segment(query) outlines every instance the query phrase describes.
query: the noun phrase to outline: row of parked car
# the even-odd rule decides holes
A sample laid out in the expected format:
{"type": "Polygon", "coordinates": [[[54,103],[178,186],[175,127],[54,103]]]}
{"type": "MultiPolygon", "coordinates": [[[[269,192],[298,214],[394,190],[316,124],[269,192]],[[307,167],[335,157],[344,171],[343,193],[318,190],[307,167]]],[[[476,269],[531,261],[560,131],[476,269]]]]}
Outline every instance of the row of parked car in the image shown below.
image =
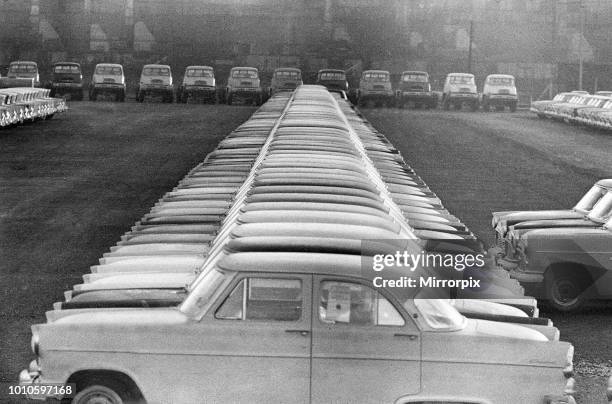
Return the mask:
{"type": "MultiPolygon", "coordinates": [[[[429,74],[421,71],[404,71],[395,90],[392,85],[390,72],[382,70],[367,70],[362,73],[357,89],[350,88],[345,71],[336,69],[321,69],[317,75],[316,84],[323,85],[332,91],[342,91],[352,102],[363,106],[367,105],[406,106],[437,108],[440,103],[444,109],[467,107],[476,111],[481,105],[486,112],[491,109],[502,110],[507,107],[512,111],[516,110],[518,100],[514,77],[509,75],[492,74],[486,78],[482,93],[478,93],[473,73],[452,73],[447,76],[442,93],[432,91],[429,74]]],[[[165,102],[187,102],[191,100],[215,103],[224,102],[231,104],[239,100],[259,105],[277,91],[292,90],[303,83],[302,72],[296,68],[279,68],[274,71],[270,86],[265,88],[261,84],[259,71],[252,67],[233,67],[230,72],[225,87],[217,86],[214,69],[209,66],[190,66],[186,68],[183,79],[175,92],[171,66],[154,64],[143,67],[139,82],[136,99],[141,102],[148,96],[158,96],[165,102]]],[[[126,96],[126,81],[122,65],[103,63],[95,67],[89,90],[89,99],[95,101],[99,96],[112,95],[117,101],[124,101],[126,96]]],[[[62,62],[53,65],[53,79],[50,86],[54,95],[71,94],[73,99],[83,100],[82,71],[77,63],[62,62]]],[[[34,62],[14,62],[9,69],[9,75],[24,77],[34,77],[35,81],[39,81],[37,66],[34,62]]]]}
{"type": "MultiPolygon", "coordinates": [[[[66,104],[64,100],[50,97],[49,90],[29,87],[10,87],[8,88],[0,88],[0,128],[9,127],[39,120],[50,119],[56,114],[66,110],[66,104]]],[[[16,84],[0,78],[0,86],[8,86],[16,84]]]]}
{"type": "MultiPolygon", "coordinates": [[[[573,346],[559,340],[559,333],[550,320],[538,317],[537,305],[504,270],[491,264],[482,269],[489,279],[487,290],[447,290],[460,297],[431,299],[410,288],[375,287],[366,274],[369,254],[362,247],[363,240],[412,240],[418,248],[431,252],[485,252],[468,228],[451,214],[382,134],[376,131],[346,100],[320,86],[303,85],[293,92],[278,92],[223,141],[119,241],[47,315],[47,323],[33,326],[32,349],[36,358],[19,376],[24,387],[63,382],[75,386],[74,403],[304,402],[489,403],[574,403],[573,346]]],[[[410,275],[409,270],[394,268],[394,275],[410,275]]]]}
{"type": "Polygon", "coordinates": [[[573,208],[565,210],[521,211],[494,212],[492,224],[498,244],[500,264],[509,270],[512,278],[520,281],[530,294],[544,298],[557,310],[570,311],[580,308],[589,299],[612,299],[612,179],[604,179],[597,182],[581,199],[573,208]]]}
{"type": "Polygon", "coordinates": [[[541,118],[549,118],[562,121],[567,123],[578,124],[607,129],[612,129],[612,91],[599,91],[592,95],[585,91],[571,91],[557,94],[552,100],[543,100],[532,102],[531,107],[531,111],[535,113],[541,118]]]}

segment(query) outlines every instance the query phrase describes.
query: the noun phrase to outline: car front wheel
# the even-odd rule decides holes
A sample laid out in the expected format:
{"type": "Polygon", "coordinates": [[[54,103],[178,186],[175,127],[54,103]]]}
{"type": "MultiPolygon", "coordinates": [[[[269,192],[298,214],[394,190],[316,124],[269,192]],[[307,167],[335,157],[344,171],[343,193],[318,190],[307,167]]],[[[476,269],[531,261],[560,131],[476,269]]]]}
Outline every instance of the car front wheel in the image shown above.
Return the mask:
{"type": "Polygon", "coordinates": [[[578,275],[572,274],[568,271],[558,271],[556,272],[548,273],[545,280],[546,288],[546,295],[549,305],[553,308],[559,311],[567,312],[576,310],[582,306],[585,300],[584,294],[585,286],[578,275]]]}
{"type": "Polygon", "coordinates": [[[72,404],[122,404],[125,402],[119,394],[113,389],[104,385],[91,385],[79,392],[73,399],[72,404]]]}

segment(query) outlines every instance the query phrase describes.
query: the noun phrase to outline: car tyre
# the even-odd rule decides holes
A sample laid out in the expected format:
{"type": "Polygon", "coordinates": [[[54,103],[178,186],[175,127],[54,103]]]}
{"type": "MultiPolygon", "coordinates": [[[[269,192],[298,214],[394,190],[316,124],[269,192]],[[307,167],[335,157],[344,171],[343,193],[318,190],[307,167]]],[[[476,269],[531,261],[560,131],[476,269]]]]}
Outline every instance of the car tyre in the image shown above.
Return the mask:
{"type": "Polygon", "coordinates": [[[233,97],[231,93],[228,93],[227,96],[227,105],[232,105],[233,99],[233,97]]]}
{"type": "Polygon", "coordinates": [[[443,109],[447,111],[450,110],[450,101],[448,99],[444,99],[443,102],[443,109]]]}
{"type": "Polygon", "coordinates": [[[512,103],[509,108],[510,112],[516,112],[517,108],[517,104],[516,103],[512,103]]]}
{"type": "Polygon", "coordinates": [[[546,273],[545,280],[545,291],[548,304],[557,311],[566,312],[574,311],[580,308],[585,302],[584,292],[586,288],[585,281],[579,276],[584,274],[579,271],[577,274],[570,270],[554,271],[551,270],[546,273]]]}
{"type": "Polygon", "coordinates": [[[95,384],[87,387],[77,393],[72,401],[72,404],[124,404],[125,400],[114,388],[99,384],[95,384]]]}

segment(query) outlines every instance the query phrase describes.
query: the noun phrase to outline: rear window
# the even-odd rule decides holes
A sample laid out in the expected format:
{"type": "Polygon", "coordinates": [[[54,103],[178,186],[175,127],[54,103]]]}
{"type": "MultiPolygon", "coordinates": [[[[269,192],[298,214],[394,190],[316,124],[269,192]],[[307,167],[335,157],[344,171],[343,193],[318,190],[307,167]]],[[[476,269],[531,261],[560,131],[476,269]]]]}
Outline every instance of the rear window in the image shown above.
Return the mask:
{"type": "Polygon", "coordinates": [[[80,69],[78,66],[74,65],[56,65],[54,68],[54,73],[67,73],[78,74],[80,73],[80,69]]]}
{"type": "Polygon", "coordinates": [[[345,73],[343,72],[322,72],[320,75],[320,79],[323,80],[345,80],[346,78],[345,73]]]}
{"type": "Polygon", "coordinates": [[[204,77],[211,78],[213,77],[213,73],[210,69],[196,68],[191,68],[186,70],[186,76],[191,77],[204,77]]]}
{"type": "Polygon", "coordinates": [[[450,76],[449,79],[449,83],[452,84],[474,84],[474,77],[472,76],[466,76],[460,75],[462,76],[456,75],[458,76],[450,76]]]}
{"type": "Polygon", "coordinates": [[[405,73],[407,74],[402,75],[402,81],[411,82],[428,82],[428,76],[425,74],[409,73],[405,73]]]}
{"type": "Polygon", "coordinates": [[[9,70],[9,72],[14,73],[37,73],[37,68],[35,65],[31,64],[24,64],[20,63],[18,64],[14,64],[10,65],[9,70]]]}
{"type": "Polygon", "coordinates": [[[143,69],[142,75],[145,76],[170,76],[170,70],[169,68],[161,67],[147,67],[143,69]]]}
{"type": "Polygon", "coordinates": [[[389,75],[388,73],[378,72],[367,72],[363,74],[363,79],[367,81],[385,81],[383,82],[389,81],[389,75]]]}
{"type": "Polygon", "coordinates": [[[116,75],[114,76],[122,75],[122,70],[120,67],[112,66],[97,66],[95,72],[95,74],[104,75],[116,75]]]}
{"type": "Polygon", "coordinates": [[[232,73],[232,77],[235,78],[246,78],[257,79],[258,75],[257,71],[253,70],[245,70],[239,69],[241,70],[234,70],[232,73]]]}
{"type": "Polygon", "coordinates": [[[281,79],[288,79],[299,80],[301,77],[300,73],[296,71],[276,71],[274,74],[275,77],[281,79]]]}
{"type": "Polygon", "coordinates": [[[514,79],[509,77],[489,77],[487,81],[487,84],[495,86],[514,86],[514,79]]]}

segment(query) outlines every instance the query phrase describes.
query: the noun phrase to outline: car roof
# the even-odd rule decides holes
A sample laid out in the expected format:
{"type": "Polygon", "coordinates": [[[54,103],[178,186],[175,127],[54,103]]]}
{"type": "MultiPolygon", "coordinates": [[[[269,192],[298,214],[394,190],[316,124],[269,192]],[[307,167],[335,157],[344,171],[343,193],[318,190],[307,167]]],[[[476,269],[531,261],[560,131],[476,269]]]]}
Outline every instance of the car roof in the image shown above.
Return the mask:
{"type": "Polygon", "coordinates": [[[361,255],[357,254],[304,253],[297,252],[236,252],[222,257],[217,264],[219,268],[232,271],[274,272],[285,273],[319,273],[333,275],[361,276],[361,255]]]}
{"type": "Polygon", "coordinates": [[[345,71],[344,70],[336,69],[322,69],[317,73],[332,72],[336,72],[345,73],[345,71]]]}
{"type": "Polygon", "coordinates": [[[14,61],[10,62],[9,66],[15,64],[24,64],[37,65],[37,63],[33,61],[23,61],[17,60],[19,61],[14,61]]]}
{"type": "Polygon", "coordinates": [[[76,62],[57,62],[53,64],[53,66],[60,65],[70,65],[79,66],[80,68],[80,64],[76,62]]]}
{"type": "Polygon", "coordinates": [[[292,67],[282,67],[281,68],[277,68],[273,71],[275,72],[280,71],[292,71],[301,72],[301,69],[292,67]]]}
{"type": "Polygon", "coordinates": [[[507,78],[514,78],[514,76],[506,74],[491,74],[486,77],[488,78],[492,77],[507,78]]]}
{"type": "Polygon", "coordinates": [[[428,75],[428,73],[424,71],[404,71],[403,70],[402,75],[407,74],[419,74],[428,75]]]}
{"type": "Polygon", "coordinates": [[[463,76],[474,77],[474,75],[470,73],[462,73],[456,72],[454,73],[450,73],[446,76],[463,76]]]}
{"type": "Polygon", "coordinates": [[[101,66],[118,67],[122,68],[124,67],[120,64],[112,63],[98,63],[96,66],[96,67],[101,66]]]}
{"type": "Polygon", "coordinates": [[[604,179],[597,181],[597,185],[607,188],[612,188],[612,179],[604,179]]]}
{"type": "Polygon", "coordinates": [[[186,67],[186,71],[188,69],[194,68],[210,70],[214,70],[213,67],[205,65],[191,65],[186,67]]]}
{"type": "Polygon", "coordinates": [[[258,69],[254,67],[244,67],[238,66],[236,67],[232,67],[231,71],[236,70],[249,70],[258,71],[258,69]]]}
{"type": "Polygon", "coordinates": [[[161,64],[147,64],[143,66],[143,70],[145,68],[155,68],[153,67],[160,68],[166,68],[170,69],[170,67],[169,65],[161,64]]]}
{"type": "Polygon", "coordinates": [[[365,73],[380,73],[389,74],[389,71],[383,70],[366,70],[362,72],[365,73]]]}

